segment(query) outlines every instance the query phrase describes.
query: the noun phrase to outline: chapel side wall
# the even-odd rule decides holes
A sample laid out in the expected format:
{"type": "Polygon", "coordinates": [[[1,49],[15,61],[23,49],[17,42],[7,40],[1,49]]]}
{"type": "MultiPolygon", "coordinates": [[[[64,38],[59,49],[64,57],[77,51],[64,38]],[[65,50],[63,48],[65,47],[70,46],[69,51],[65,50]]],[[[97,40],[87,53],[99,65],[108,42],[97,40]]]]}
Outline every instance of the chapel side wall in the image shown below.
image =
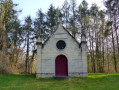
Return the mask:
{"type": "Polygon", "coordinates": [[[81,47],[82,45],[82,58],[83,66],[82,69],[83,67],[83,72],[82,77],[87,77],[88,76],[87,63],[87,49],[86,42],[84,43],[82,43],[81,47]]]}
{"type": "Polygon", "coordinates": [[[37,57],[35,58],[37,58],[36,62],[37,62],[36,66],[37,64],[36,69],[36,77],[39,78],[42,76],[38,75],[42,72],[41,69],[42,69],[41,64],[41,57],[42,59],[41,55],[41,51],[42,53],[41,48],[42,46],[41,45],[37,45],[37,57]]]}

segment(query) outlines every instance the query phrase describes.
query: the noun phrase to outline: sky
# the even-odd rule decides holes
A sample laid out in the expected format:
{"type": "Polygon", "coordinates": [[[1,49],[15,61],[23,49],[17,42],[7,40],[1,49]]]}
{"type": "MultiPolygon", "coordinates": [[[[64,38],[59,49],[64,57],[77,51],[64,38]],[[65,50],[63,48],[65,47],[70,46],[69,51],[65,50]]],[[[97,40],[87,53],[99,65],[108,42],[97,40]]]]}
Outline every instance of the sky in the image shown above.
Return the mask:
{"type": "MultiPolygon", "coordinates": [[[[22,10],[21,14],[20,12],[19,14],[19,18],[20,20],[24,20],[26,16],[27,17],[29,14],[32,18],[33,20],[36,16],[36,13],[40,8],[44,13],[47,12],[48,8],[49,8],[50,4],[53,4],[53,6],[61,8],[59,7],[63,7],[62,6],[65,0],[14,0],[12,1],[16,4],[20,4],[16,7],[14,7],[18,10],[22,10]]],[[[100,9],[104,9],[103,0],[86,0],[88,3],[90,8],[91,4],[96,3],[99,7],[100,9]]],[[[79,5],[80,4],[82,0],[76,0],[77,4],[79,5]]]]}

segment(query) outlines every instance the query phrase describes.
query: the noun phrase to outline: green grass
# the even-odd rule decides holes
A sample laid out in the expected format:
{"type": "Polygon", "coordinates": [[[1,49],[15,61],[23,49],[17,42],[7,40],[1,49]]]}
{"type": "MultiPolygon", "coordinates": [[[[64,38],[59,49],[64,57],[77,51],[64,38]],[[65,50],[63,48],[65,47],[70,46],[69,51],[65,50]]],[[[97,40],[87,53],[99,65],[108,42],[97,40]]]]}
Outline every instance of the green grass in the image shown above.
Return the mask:
{"type": "Polygon", "coordinates": [[[0,75],[0,90],[119,90],[119,74],[102,74],[99,73],[95,74],[89,74],[87,78],[77,78],[61,79],[55,79],[51,78],[41,79],[37,79],[36,80],[35,75],[0,75]]]}

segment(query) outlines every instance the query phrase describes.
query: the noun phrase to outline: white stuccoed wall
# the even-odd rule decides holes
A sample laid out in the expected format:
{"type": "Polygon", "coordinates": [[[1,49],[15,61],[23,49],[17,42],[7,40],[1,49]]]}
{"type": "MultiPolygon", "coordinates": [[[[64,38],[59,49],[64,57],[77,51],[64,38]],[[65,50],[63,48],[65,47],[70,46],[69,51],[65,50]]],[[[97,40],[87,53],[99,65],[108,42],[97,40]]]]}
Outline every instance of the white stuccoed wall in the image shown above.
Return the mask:
{"type": "Polygon", "coordinates": [[[71,77],[87,77],[88,73],[87,72],[87,59],[86,48],[86,44],[84,43],[82,43],[82,50],[85,50],[81,52],[81,48],[79,48],[79,44],[65,31],[61,25],[62,24],[60,24],[57,30],[51,37],[47,42],[41,50],[41,45],[38,45],[37,50],[37,78],[40,78],[51,77],[55,76],[55,60],[58,55],[65,55],[67,57],[68,61],[68,76],[71,77]],[[56,45],[57,41],[59,41],[60,40],[64,40],[66,44],[66,45],[65,49],[61,50],[57,49],[56,45]]]}

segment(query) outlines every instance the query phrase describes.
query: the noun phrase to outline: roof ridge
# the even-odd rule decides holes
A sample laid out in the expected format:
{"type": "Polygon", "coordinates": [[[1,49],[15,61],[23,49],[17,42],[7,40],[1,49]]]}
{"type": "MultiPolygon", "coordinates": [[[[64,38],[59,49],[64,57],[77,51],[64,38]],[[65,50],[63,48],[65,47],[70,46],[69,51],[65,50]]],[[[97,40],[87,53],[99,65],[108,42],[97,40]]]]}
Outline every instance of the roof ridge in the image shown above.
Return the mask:
{"type": "MultiPolygon", "coordinates": [[[[44,41],[43,46],[44,48],[44,46],[48,41],[54,34],[57,30],[60,24],[60,22],[57,26],[56,30],[44,41]]],[[[75,40],[78,45],[80,44],[76,39],[75,37],[71,35],[69,31],[62,25],[63,29],[75,40]]]]}

